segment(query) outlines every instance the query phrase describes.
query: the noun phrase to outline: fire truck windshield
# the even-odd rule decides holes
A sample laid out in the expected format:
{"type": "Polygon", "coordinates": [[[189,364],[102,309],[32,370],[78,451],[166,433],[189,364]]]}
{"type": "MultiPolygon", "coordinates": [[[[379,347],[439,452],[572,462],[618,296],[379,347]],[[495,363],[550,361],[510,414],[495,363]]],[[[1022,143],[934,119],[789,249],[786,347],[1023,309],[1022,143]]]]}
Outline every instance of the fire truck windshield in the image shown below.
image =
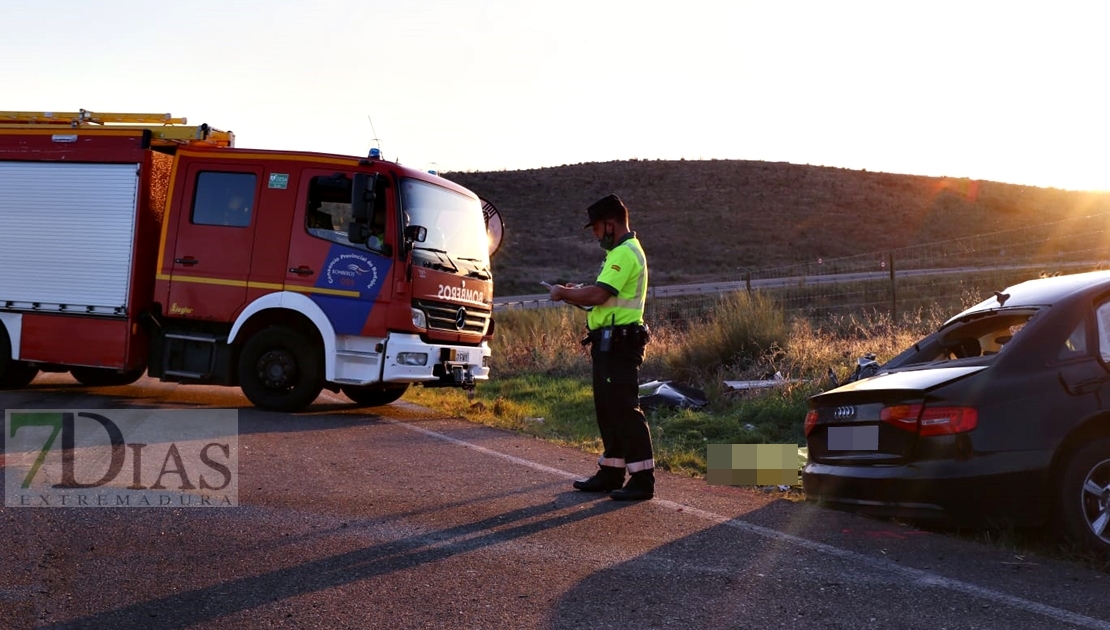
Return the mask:
{"type": "Polygon", "coordinates": [[[433,184],[415,179],[403,178],[400,187],[400,203],[405,216],[405,225],[419,225],[427,228],[427,239],[419,246],[443,251],[453,258],[477,261],[487,268],[489,264],[489,242],[480,201],[433,184]]]}

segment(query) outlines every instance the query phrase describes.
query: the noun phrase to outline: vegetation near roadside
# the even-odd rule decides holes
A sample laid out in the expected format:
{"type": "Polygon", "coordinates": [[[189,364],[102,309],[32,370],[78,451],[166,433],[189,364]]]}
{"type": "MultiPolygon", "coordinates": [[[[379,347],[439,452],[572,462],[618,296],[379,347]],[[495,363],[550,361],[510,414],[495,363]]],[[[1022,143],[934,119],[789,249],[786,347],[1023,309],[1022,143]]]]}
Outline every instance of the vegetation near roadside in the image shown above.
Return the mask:
{"type": "MultiPolygon", "coordinates": [[[[872,351],[881,361],[891,358],[940,321],[929,313],[915,312],[896,325],[879,312],[865,317],[848,316],[815,324],[803,319],[788,320],[776,302],[760,294],[740,291],[722,296],[706,314],[691,319],[651,322],[652,337],[641,372],[642,381],[672,381],[704,390],[710,403],[700,410],[664,408],[647,411],[659,468],[700,476],[706,472],[706,444],[772,443],[804,445],[803,425],[807,398],[827,386],[827,371],[832,366],[840,378],[847,377],[856,357],[872,351]],[[724,381],[772,379],[777,373],[785,380],[778,386],[746,392],[730,389],[724,381]]],[[[588,348],[581,345],[584,329],[582,312],[568,307],[499,311],[494,341],[492,370],[497,377],[479,385],[473,399],[456,390],[418,388],[407,394],[407,399],[468,419],[595,452],[601,452],[593,405],[588,348]]]]}

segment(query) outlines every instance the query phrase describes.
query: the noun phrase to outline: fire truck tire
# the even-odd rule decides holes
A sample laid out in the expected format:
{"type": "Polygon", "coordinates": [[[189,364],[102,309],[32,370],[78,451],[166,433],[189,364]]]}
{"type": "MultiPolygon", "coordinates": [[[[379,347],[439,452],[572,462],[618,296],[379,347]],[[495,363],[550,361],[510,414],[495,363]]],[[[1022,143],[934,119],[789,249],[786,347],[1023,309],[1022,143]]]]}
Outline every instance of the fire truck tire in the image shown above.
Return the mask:
{"type": "Polygon", "coordinates": [[[18,360],[9,360],[8,367],[3,369],[3,374],[0,374],[0,389],[21,389],[30,385],[35,376],[39,376],[39,368],[31,366],[18,360]]]}
{"type": "Polygon", "coordinates": [[[20,361],[11,360],[11,347],[6,330],[0,324],[0,390],[7,390],[20,389],[28,385],[39,373],[38,369],[20,361]]]}
{"type": "Polygon", "coordinates": [[[82,367],[73,367],[70,371],[72,376],[83,385],[91,387],[123,386],[132,384],[141,378],[145,372],[145,368],[120,373],[113,369],[82,367]]]}
{"type": "Polygon", "coordinates": [[[401,398],[408,389],[409,384],[378,384],[361,386],[345,385],[341,387],[342,392],[349,398],[360,406],[369,407],[385,406],[401,398]]]}
{"type": "Polygon", "coordinates": [[[0,372],[0,390],[14,390],[21,389],[31,383],[38,374],[39,369],[20,361],[14,361],[8,360],[0,372]]]}
{"type": "Polygon", "coordinates": [[[239,381],[243,392],[256,407],[266,410],[288,412],[300,410],[312,403],[322,391],[324,382],[324,365],[321,351],[300,332],[283,326],[272,326],[262,330],[250,338],[244,345],[238,364],[239,381]]]}

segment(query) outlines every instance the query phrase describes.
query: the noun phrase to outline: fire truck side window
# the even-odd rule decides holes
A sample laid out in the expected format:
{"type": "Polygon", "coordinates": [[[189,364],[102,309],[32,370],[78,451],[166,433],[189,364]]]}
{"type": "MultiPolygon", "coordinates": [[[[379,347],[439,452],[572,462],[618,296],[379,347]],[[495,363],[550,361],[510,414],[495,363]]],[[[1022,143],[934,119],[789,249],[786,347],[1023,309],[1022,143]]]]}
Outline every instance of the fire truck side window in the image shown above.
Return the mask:
{"type": "MultiPolygon", "coordinates": [[[[311,235],[351,246],[347,237],[347,228],[352,216],[350,200],[351,191],[349,178],[344,178],[341,183],[334,177],[313,177],[309,185],[308,204],[306,210],[306,229],[311,235]]],[[[369,249],[380,249],[384,240],[384,232],[386,209],[384,192],[379,189],[371,221],[371,237],[367,244],[369,249]]]]}
{"type": "Polygon", "coordinates": [[[250,225],[256,187],[256,176],[250,173],[203,172],[198,174],[192,209],[191,219],[193,224],[243,227],[250,225]]]}

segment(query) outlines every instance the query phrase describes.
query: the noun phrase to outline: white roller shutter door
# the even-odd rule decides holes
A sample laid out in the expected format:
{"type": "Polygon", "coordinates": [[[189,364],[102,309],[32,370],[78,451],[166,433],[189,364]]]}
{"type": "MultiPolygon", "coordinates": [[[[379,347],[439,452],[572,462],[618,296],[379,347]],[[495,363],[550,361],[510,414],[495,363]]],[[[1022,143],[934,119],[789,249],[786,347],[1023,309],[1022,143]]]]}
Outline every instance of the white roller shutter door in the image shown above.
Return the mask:
{"type": "Polygon", "coordinates": [[[29,162],[0,162],[0,308],[123,315],[129,293],[138,187],[138,164],[84,164],[29,162]]]}

